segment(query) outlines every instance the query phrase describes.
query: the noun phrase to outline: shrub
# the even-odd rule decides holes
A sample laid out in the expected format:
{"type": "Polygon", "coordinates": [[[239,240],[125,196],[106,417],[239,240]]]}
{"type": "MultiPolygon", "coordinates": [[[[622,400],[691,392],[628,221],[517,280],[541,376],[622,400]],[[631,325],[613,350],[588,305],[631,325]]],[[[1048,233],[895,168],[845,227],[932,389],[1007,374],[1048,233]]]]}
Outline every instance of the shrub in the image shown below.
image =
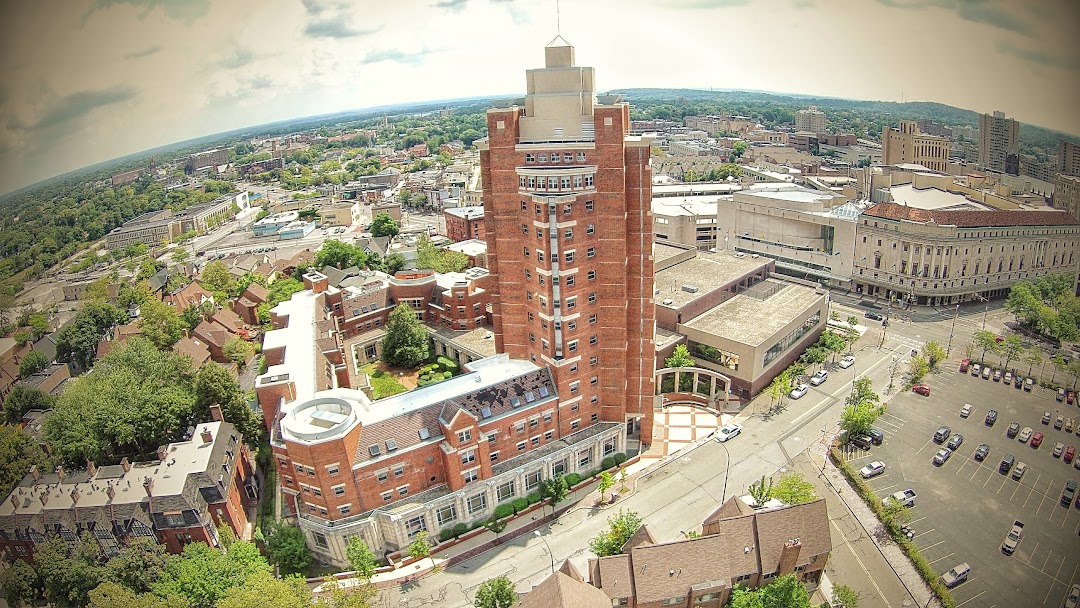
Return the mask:
{"type": "Polygon", "coordinates": [[[523,511],[528,508],[529,504],[528,500],[525,498],[518,498],[513,500],[511,504],[512,504],[515,514],[523,511]]]}
{"type": "Polygon", "coordinates": [[[509,517],[514,514],[514,508],[512,504],[501,504],[496,507],[494,514],[495,519],[501,519],[509,517]]]}
{"type": "Polygon", "coordinates": [[[627,460],[627,455],[624,453],[616,453],[613,457],[617,465],[621,465],[623,463],[627,460]]]}
{"type": "Polygon", "coordinates": [[[485,527],[486,520],[479,520],[469,524],[469,529],[474,530],[485,527]]]}
{"type": "Polygon", "coordinates": [[[460,368],[459,364],[454,360],[444,356],[439,356],[437,359],[437,363],[442,370],[448,371],[452,373],[457,373],[460,368]]]}
{"type": "Polygon", "coordinates": [[[527,495],[526,500],[529,506],[541,502],[542,498],[539,492],[532,492],[527,495]]]}
{"type": "Polygon", "coordinates": [[[570,473],[565,476],[568,487],[572,487],[576,485],[581,482],[582,476],[577,473],[570,473]]]}
{"type": "Polygon", "coordinates": [[[609,456],[604,458],[601,463],[601,470],[608,470],[616,466],[616,462],[614,457],[609,456]]]}
{"type": "Polygon", "coordinates": [[[453,533],[453,537],[457,538],[464,534],[468,532],[470,528],[467,524],[463,523],[459,523],[452,527],[453,533]]]}
{"type": "Polygon", "coordinates": [[[453,528],[444,528],[438,533],[439,543],[446,542],[455,537],[453,528]]]}

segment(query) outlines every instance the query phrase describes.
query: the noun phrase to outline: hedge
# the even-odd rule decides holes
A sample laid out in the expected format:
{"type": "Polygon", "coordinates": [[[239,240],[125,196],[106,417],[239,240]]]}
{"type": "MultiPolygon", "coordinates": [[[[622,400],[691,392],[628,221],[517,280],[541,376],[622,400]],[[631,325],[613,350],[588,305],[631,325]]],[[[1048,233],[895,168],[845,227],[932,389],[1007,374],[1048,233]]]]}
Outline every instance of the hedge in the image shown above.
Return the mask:
{"type": "Polygon", "coordinates": [[[627,459],[627,455],[621,452],[614,454],[613,458],[615,459],[615,464],[619,465],[623,464],[627,459]]]}
{"type": "Polygon", "coordinates": [[[529,506],[538,503],[543,499],[539,492],[532,492],[527,495],[526,500],[529,506]]]}
{"type": "Polygon", "coordinates": [[[451,359],[444,356],[439,356],[437,359],[437,363],[442,370],[447,371],[453,373],[457,373],[459,369],[459,365],[457,361],[451,359]]]}
{"type": "Polygon", "coordinates": [[[940,600],[944,608],[955,608],[956,604],[949,591],[941,581],[939,576],[914,542],[907,538],[894,522],[885,520],[884,505],[871,488],[842,456],[836,448],[832,448],[830,452],[831,458],[848,481],[856,490],[859,495],[886,527],[892,537],[903,550],[931,590],[940,600]]]}
{"type": "Polygon", "coordinates": [[[503,519],[514,515],[514,508],[512,504],[501,504],[496,507],[494,513],[494,517],[497,519],[503,519]]]}
{"type": "Polygon", "coordinates": [[[572,487],[576,485],[581,482],[582,478],[581,474],[575,473],[570,473],[565,476],[566,482],[568,487],[572,487]]]}
{"type": "Polygon", "coordinates": [[[529,504],[530,504],[526,498],[515,498],[511,503],[515,513],[516,514],[521,512],[528,508],[529,504]]]}
{"type": "Polygon", "coordinates": [[[616,462],[614,456],[610,456],[604,458],[601,463],[601,470],[605,471],[610,469],[616,466],[616,462]]]}

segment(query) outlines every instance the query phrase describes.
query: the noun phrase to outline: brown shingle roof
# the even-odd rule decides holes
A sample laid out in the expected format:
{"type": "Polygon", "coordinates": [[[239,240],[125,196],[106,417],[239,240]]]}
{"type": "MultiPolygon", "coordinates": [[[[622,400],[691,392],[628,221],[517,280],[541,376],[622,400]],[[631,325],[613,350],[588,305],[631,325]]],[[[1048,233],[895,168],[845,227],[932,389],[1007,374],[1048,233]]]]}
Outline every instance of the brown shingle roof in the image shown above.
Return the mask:
{"type": "Polygon", "coordinates": [[[260,284],[253,282],[246,288],[242,295],[257,303],[261,303],[266,301],[268,297],[268,290],[260,284]]]}
{"type": "Polygon", "coordinates": [[[603,557],[590,562],[593,585],[598,585],[608,598],[625,598],[634,596],[634,580],[631,561],[629,556],[625,554],[603,557]]]}
{"type": "Polygon", "coordinates": [[[543,582],[521,598],[517,605],[521,608],[611,608],[611,602],[603,592],[586,583],[577,580],[559,571],[548,577],[543,582]]]}
{"type": "Polygon", "coordinates": [[[796,565],[807,565],[813,556],[829,552],[832,547],[828,516],[824,499],[819,499],[813,502],[761,511],[755,514],[758,539],[758,549],[761,554],[762,573],[776,572],[779,566],[780,556],[786,541],[792,538],[800,538],[801,547],[796,565]]]}
{"type": "Polygon", "coordinates": [[[942,225],[952,225],[963,228],[984,227],[1033,226],[1059,226],[1080,225],[1078,221],[1067,213],[1060,211],[950,211],[920,209],[894,203],[880,203],[866,210],[863,214],[870,217],[894,220],[906,220],[924,223],[931,222],[942,225]]]}
{"type": "Polygon", "coordinates": [[[189,336],[183,338],[173,346],[173,350],[179,354],[189,356],[197,368],[210,359],[210,353],[206,346],[202,342],[195,338],[189,336]]]}

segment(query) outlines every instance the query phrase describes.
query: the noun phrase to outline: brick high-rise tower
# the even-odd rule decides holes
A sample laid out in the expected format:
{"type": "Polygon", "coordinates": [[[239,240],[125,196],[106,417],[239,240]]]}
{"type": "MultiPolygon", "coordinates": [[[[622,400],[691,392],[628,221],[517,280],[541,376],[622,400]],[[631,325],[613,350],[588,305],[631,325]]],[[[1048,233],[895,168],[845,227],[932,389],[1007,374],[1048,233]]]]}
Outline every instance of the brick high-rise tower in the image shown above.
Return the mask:
{"type": "Polygon", "coordinates": [[[487,112],[488,138],[480,141],[485,227],[493,289],[494,331],[497,351],[551,367],[560,394],[560,433],[566,434],[597,420],[627,422],[628,433],[640,432],[643,443],[651,443],[654,384],[654,326],[651,197],[650,138],[629,136],[629,105],[618,95],[595,95],[593,68],[575,66],[573,48],[559,36],[545,48],[545,68],[527,70],[526,98],[498,104],[487,112]]]}

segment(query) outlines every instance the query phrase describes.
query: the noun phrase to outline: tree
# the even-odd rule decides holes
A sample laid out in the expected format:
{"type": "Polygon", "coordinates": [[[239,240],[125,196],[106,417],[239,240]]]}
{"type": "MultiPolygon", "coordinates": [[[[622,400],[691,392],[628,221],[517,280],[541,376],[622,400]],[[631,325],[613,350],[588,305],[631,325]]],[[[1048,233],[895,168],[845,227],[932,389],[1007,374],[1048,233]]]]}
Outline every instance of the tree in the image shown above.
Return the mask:
{"type": "Polygon", "coordinates": [[[845,407],[841,414],[840,427],[847,432],[849,438],[859,434],[864,434],[868,432],[879,415],[879,411],[877,408],[863,404],[853,404],[845,407]]]}
{"type": "Polygon", "coordinates": [[[214,608],[309,608],[313,606],[311,593],[302,577],[289,576],[279,580],[267,572],[259,571],[247,579],[243,584],[228,589],[216,603],[214,608]]]}
{"type": "Polygon", "coordinates": [[[150,298],[140,308],[140,314],[137,324],[143,336],[161,350],[169,349],[182,337],[184,324],[179,315],[174,308],[159,300],[150,298]]]}
{"type": "Polygon", "coordinates": [[[940,344],[935,341],[927,341],[923,347],[923,353],[926,357],[929,371],[936,371],[941,361],[945,360],[946,354],[945,350],[940,344]]]}
{"type": "Polygon", "coordinates": [[[37,466],[39,471],[48,472],[52,470],[50,458],[31,437],[10,424],[0,425],[0,495],[6,497],[26,475],[32,466],[37,466]]]}
{"type": "Polygon", "coordinates": [[[600,476],[600,480],[598,485],[598,489],[600,493],[601,500],[602,502],[607,491],[614,486],[616,482],[614,476],[608,471],[603,471],[600,476]]]}
{"type": "Polygon", "coordinates": [[[137,593],[126,587],[111,581],[105,581],[89,592],[89,608],[190,608],[190,603],[185,598],[175,597],[164,599],[149,593],[137,593]]]}
{"type": "Polygon", "coordinates": [[[1080,379],[1080,361],[1073,361],[1066,365],[1067,372],[1072,378],[1072,382],[1071,386],[1073,390],[1075,390],[1078,379],[1080,379]]]}
{"type": "Polygon", "coordinates": [[[778,403],[782,402],[783,398],[787,391],[787,387],[786,384],[787,380],[784,376],[784,373],[776,376],[764,390],[770,397],[770,403],[778,403]]]}
{"type": "Polygon", "coordinates": [[[855,404],[862,405],[875,406],[880,400],[880,396],[873,391],[872,382],[869,378],[862,377],[855,380],[852,391],[849,395],[846,402],[849,405],[855,404]]]}
{"type": "Polygon", "coordinates": [[[57,333],[56,347],[58,361],[71,362],[82,368],[89,368],[95,356],[97,343],[106,330],[115,325],[127,321],[127,314],[108,304],[103,303],[89,302],[80,308],[71,322],[57,333]]]}
{"type": "Polygon", "coordinates": [[[732,596],[727,608],[810,608],[810,597],[805,587],[797,580],[795,573],[778,577],[768,584],[753,590],[738,586],[732,591],[732,596]]]}
{"type": "Polygon", "coordinates": [[[267,545],[270,555],[270,560],[277,565],[283,574],[303,573],[311,563],[311,555],[306,543],[305,535],[300,528],[284,524],[276,523],[270,530],[267,545]]]}
{"type": "Polygon", "coordinates": [[[221,301],[225,300],[227,295],[233,291],[236,282],[229,270],[227,265],[220,261],[215,260],[209,263],[204,267],[199,276],[199,281],[202,286],[208,290],[214,293],[215,299],[221,301]]]}
{"type": "Polygon", "coordinates": [[[246,363],[255,353],[255,348],[253,344],[237,336],[233,336],[223,346],[223,354],[230,360],[237,364],[240,369],[244,368],[246,363]]]}
{"type": "Polygon", "coordinates": [[[74,550],[69,550],[68,544],[58,536],[51,535],[44,544],[37,546],[34,555],[36,566],[49,601],[61,608],[70,608],[86,606],[89,602],[89,593],[104,580],[104,568],[99,565],[100,553],[96,541],[84,538],[76,541],[74,550]]]}
{"type": "Polygon", "coordinates": [[[1067,368],[1067,363],[1063,355],[1059,352],[1049,359],[1053,365],[1055,370],[1052,374],[1051,384],[1055,381],[1057,372],[1065,372],[1067,368]]]}
{"type": "Polygon", "coordinates": [[[231,544],[225,552],[201,542],[192,543],[185,546],[181,559],[171,562],[154,588],[155,595],[167,597],[177,596],[187,598],[195,608],[211,608],[231,589],[242,585],[253,576],[259,573],[270,574],[270,567],[253,543],[238,541],[231,544]]]}
{"type": "Polygon", "coordinates": [[[859,602],[859,594],[847,586],[841,584],[833,587],[833,591],[831,601],[836,608],[858,608],[859,602]]]}
{"type": "Polygon", "coordinates": [[[346,555],[349,562],[358,577],[368,581],[374,576],[377,565],[377,559],[375,555],[357,534],[350,537],[346,550],[346,555]]]}
{"type": "Polygon", "coordinates": [[[759,482],[754,482],[749,486],[747,491],[754,501],[754,506],[759,507],[763,506],[772,497],[773,485],[772,477],[768,478],[768,482],[766,485],[766,478],[763,474],[759,482]]]}
{"type": "Polygon", "coordinates": [[[193,390],[195,399],[195,409],[197,417],[205,419],[212,404],[218,404],[221,409],[223,419],[237,427],[243,435],[245,442],[252,446],[258,446],[266,430],[261,415],[250,407],[237,381],[224,366],[214,363],[206,363],[195,373],[193,390]]]}
{"type": "Polygon", "coordinates": [[[136,281],[141,282],[149,279],[166,266],[162,263],[154,259],[147,259],[140,264],[139,269],[136,275],[136,281]]]}
{"type": "Polygon", "coordinates": [[[885,523],[890,526],[900,525],[909,522],[913,515],[909,507],[907,507],[901,502],[890,496],[883,501],[883,514],[882,518],[885,523]]]}
{"type": "Polygon", "coordinates": [[[1023,361],[1029,364],[1029,371],[1027,375],[1031,376],[1033,367],[1037,365],[1041,367],[1044,364],[1043,351],[1036,346],[1028,350],[1023,357],[1023,361]]]}
{"type": "Polygon", "coordinates": [[[408,547],[408,555],[412,558],[425,558],[429,556],[432,546],[426,531],[420,531],[415,536],[413,540],[408,547]]]}
{"type": "Polygon", "coordinates": [[[394,237],[398,235],[400,230],[396,221],[387,213],[383,212],[378,214],[374,217],[370,227],[371,234],[375,237],[394,237]]]}
{"type": "Polygon", "coordinates": [[[858,324],[860,318],[855,315],[849,315],[845,321],[854,329],[858,324]]]}
{"type": "Polygon", "coordinates": [[[813,484],[805,480],[802,475],[794,471],[789,471],[781,476],[779,480],[772,488],[772,497],[789,505],[795,505],[810,502],[818,498],[814,490],[813,484]]]}
{"type": "Polygon", "coordinates": [[[167,553],[164,546],[149,538],[139,537],[122,546],[117,555],[109,559],[105,566],[106,570],[105,578],[135,592],[149,593],[171,561],[178,559],[175,555],[167,553]]]}
{"type": "Polygon", "coordinates": [[[814,345],[807,348],[807,349],[800,358],[800,361],[809,366],[821,364],[827,360],[828,352],[826,349],[819,346],[814,345]]]}
{"type": "Polygon", "coordinates": [[[185,262],[189,259],[190,255],[189,251],[185,248],[181,246],[176,246],[172,251],[171,256],[172,260],[179,264],[183,264],[185,262]]]}
{"type": "Polygon", "coordinates": [[[1019,359],[1024,349],[1023,344],[1019,336],[1012,334],[1007,336],[1001,344],[1001,349],[1004,360],[1003,368],[1008,369],[1011,362],[1019,359]]]}
{"type": "Polygon", "coordinates": [[[417,244],[415,266],[419,269],[430,269],[438,273],[460,272],[467,268],[469,263],[468,256],[461,252],[457,252],[439,248],[432,244],[426,235],[421,235],[417,244]]]}
{"type": "Polygon", "coordinates": [[[694,367],[696,364],[695,360],[691,357],[688,349],[685,344],[678,344],[675,348],[671,356],[665,359],[665,367],[671,368],[694,367]]]}
{"type": "Polygon", "coordinates": [[[368,584],[352,587],[347,589],[340,586],[337,580],[328,577],[323,585],[323,591],[314,605],[315,608],[373,608],[378,597],[378,592],[374,585],[368,584]]]}
{"type": "Polygon", "coordinates": [[[599,557],[621,554],[624,545],[642,525],[642,519],[637,512],[620,509],[618,513],[607,517],[608,528],[589,540],[589,549],[599,557]]]}
{"type": "Polygon", "coordinates": [[[505,574],[500,576],[483,582],[477,590],[474,604],[475,608],[510,608],[516,604],[519,599],[514,585],[505,574]]]}
{"type": "Polygon", "coordinates": [[[49,364],[49,359],[40,351],[36,350],[32,350],[23,357],[19,364],[19,374],[20,378],[26,378],[35,374],[45,369],[49,364]]]}
{"type": "Polygon", "coordinates": [[[29,604],[35,600],[40,593],[41,581],[35,569],[22,559],[17,559],[8,568],[0,568],[0,586],[3,590],[8,601],[13,602],[16,607],[24,603],[29,604]]]}
{"type": "Polygon", "coordinates": [[[390,315],[385,328],[386,334],[382,340],[383,357],[389,365],[400,367],[414,367],[429,358],[428,335],[422,324],[417,319],[412,308],[404,304],[400,304],[390,315]]]}
{"type": "Polygon", "coordinates": [[[407,261],[405,257],[398,253],[392,253],[387,256],[383,262],[384,270],[388,274],[393,275],[402,270],[404,270],[407,265],[407,261]]]}
{"type": "Polygon", "coordinates": [[[912,383],[919,383],[925,375],[929,372],[929,365],[925,357],[921,354],[917,354],[912,356],[909,362],[909,373],[912,383]]]}
{"type": "Polygon", "coordinates": [[[493,514],[490,518],[483,523],[485,527],[496,535],[495,543],[499,543],[499,536],[503,530],[504,531],[507,526],[507,522],[505,520],[501,520],[493,514]]]}
{"type": "Polygon", "coordinates": [[[560,474],[550,479],[541,480],[539,488],[542,499],[548,500],[554,515],[555,506],[567,498],[568,488],[565,478],[560,474]]]}
{"type": "Polygon", "coordinates": [[[983,350],[980,359],[981,361],[985,361],[986,353],[989,351],[994,353],[997,349],[996,335],[992,332],[987,330],[980,330],[975,332],[974,337],[974,341],[977,347],[983,350]]]}
{"type": "Polygon", "coordinates": [[[353,266],[361,268],[367,265],[368,255],[362,248],[336,240],[327,240],[315,255],[315,267],[320,268],[329,266],[341,269],[353,266]]]}
{"type": "Polygon", "coordinates": [[[732,146],[732,154],[733,158],[738,159],[745,153],[748,148],[748,144],[743,141],[736,141],[732,146]]]}
{"type": "Polygon", "coordinates": [[[42,313],[32,313],[28,319],[28,323],[31,328],[31,341],[35,342],[42,338],[48,331],[48,321],[46,316],[42,313]]]}
{"type": "Polygon", "coordinates": [[[835,356],[844,350],[847,346],[847,341],[834,331],[827,330],[822,333],[819,343],[825,350],[833,355],[833,359],[835,362],[835,356]]]}

